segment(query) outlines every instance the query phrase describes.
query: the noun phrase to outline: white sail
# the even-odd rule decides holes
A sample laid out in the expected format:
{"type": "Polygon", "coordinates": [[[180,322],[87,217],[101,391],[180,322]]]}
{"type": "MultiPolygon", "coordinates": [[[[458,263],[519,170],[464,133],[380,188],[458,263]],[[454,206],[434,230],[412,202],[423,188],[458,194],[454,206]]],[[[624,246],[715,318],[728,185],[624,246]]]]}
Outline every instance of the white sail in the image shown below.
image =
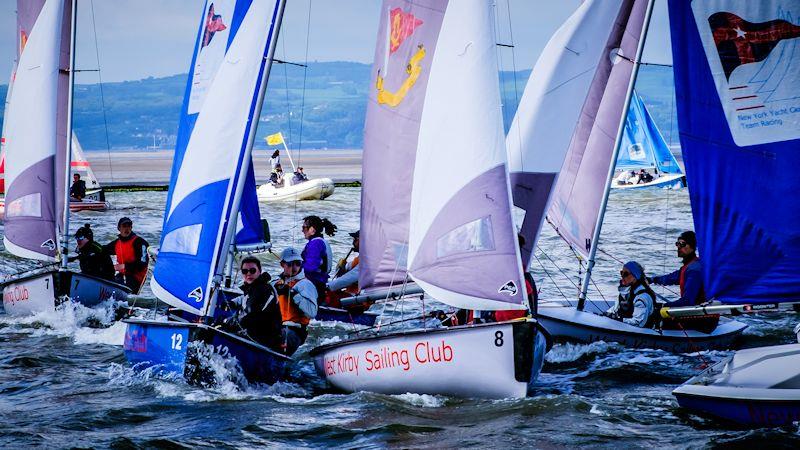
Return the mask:
{"type": "Polygon", "coordinates": [[[524,309],[525,290],[511,212],[511,198],[507,172],[495,40],[492,26],[493,12],[489,2],[476,0],[448,2],[432,63],[421,120],[411,199],[409,242],[409,275],[428,293],[438,300],[453,306],[479,310],[524,309]]]}
{"type": "Polygon", "coordinates": [[[45,260],[54,260],[57,253],[56,237],[58,216],[55,171],[58,131],[57,114],[58,106],[59,71],[64,3],[58,0],[48,0],[43,6],[29,35],[20,57],[10,101],[11,106],[5,119],[6,123],[6,224],[4,242],[7,249],[16,256],[45,260]]]}
{"type": "Polygon", "coordinates": [[[82,147],[75,133],[73,131],[72,138],[72,147],[71,172],[79,174],[86,185],[86,190],[93,190],[101,188],[100,184],[93,171],[90,164],[86,158],[82,147]]]}

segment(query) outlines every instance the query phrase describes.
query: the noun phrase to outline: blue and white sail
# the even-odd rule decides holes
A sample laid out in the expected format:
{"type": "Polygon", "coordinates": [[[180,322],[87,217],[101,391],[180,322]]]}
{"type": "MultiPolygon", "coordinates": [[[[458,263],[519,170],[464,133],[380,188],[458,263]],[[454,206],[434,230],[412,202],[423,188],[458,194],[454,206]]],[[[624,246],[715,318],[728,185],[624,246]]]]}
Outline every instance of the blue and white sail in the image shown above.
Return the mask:
{"type": "Polygon", "coordinates": [[[658,173],[673,174],[678,174],[682,173],[677,161],[671,152],[661,133],[641,98],[635,91],[632,96],[622,141],[616,164],[616,170],[636,170],[644,168],[655,169],[658,173]]]}
{"type": "Polygon", "coordinates": [[[159,256],[150,286],[157,297],[171,305],[196,314],[208,314],[211,306],[214,284],[219,281],[234,231],[230,227],[238,224],[236,243],[251,243],[261,238],[260,223],[251,158],[252,144],[275,40],[277,36],[283,5],[282,1],[223,0],[209,1],[205,4],[183,103],[169,192],[167,201],[159,256]]]}
{"type": "Polygon", "coordinates": [[[727,303],[767,303],[800,301],[800,197],[800,179],[794,171],[800,166],[800,0],[735,0],[708,2],[672,0],[669,9],[679,129],[699,250],[703,263],[705,289],[708,297],[727,303]]]}

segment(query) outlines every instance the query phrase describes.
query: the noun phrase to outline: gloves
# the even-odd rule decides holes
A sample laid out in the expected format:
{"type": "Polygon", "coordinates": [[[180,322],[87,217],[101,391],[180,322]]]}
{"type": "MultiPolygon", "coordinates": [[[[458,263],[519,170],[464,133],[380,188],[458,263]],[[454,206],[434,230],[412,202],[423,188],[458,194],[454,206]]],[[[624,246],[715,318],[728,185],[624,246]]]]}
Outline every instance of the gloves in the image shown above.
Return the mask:
{"type": "Polygon", "coordinates": [[[280,283],[275,286],[276,292],[280,295],[288,295],[291,289],[288,285],[284,283],[280,283]]]}

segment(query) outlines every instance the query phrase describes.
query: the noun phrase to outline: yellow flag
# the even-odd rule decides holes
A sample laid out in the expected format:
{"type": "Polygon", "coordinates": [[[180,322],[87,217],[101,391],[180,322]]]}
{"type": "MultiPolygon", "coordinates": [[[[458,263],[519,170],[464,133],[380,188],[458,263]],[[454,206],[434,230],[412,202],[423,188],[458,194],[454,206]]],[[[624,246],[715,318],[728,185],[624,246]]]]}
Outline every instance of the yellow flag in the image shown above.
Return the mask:
{"type": "Polygon", "coordinates": [[[284,140],[281,132],[280,132],[273,134],[266,137],[267,144],[270,145],[279,145],[284,143],[284,140]]]}

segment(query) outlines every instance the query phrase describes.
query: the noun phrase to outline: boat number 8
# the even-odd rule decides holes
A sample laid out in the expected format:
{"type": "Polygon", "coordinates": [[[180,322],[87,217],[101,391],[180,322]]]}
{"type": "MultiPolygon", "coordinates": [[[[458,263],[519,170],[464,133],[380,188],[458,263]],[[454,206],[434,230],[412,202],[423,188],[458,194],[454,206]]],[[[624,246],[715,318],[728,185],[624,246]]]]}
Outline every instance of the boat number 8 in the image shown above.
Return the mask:
{"type": "Polygon", "coordinates": [[[171,345],[172,349],[178,350],[182,350],[181,344],[182,346],[182,335],[178,333],[173,333],[171,337],[171,345]]]}
{"type": "Polygon", "coordinates": [[[503,336],[503,332],[498,330],[499,331],[496,331],[494,335],[495,337],[494,343],[496,347],[500,347],[504,345],[503,336]]]}

